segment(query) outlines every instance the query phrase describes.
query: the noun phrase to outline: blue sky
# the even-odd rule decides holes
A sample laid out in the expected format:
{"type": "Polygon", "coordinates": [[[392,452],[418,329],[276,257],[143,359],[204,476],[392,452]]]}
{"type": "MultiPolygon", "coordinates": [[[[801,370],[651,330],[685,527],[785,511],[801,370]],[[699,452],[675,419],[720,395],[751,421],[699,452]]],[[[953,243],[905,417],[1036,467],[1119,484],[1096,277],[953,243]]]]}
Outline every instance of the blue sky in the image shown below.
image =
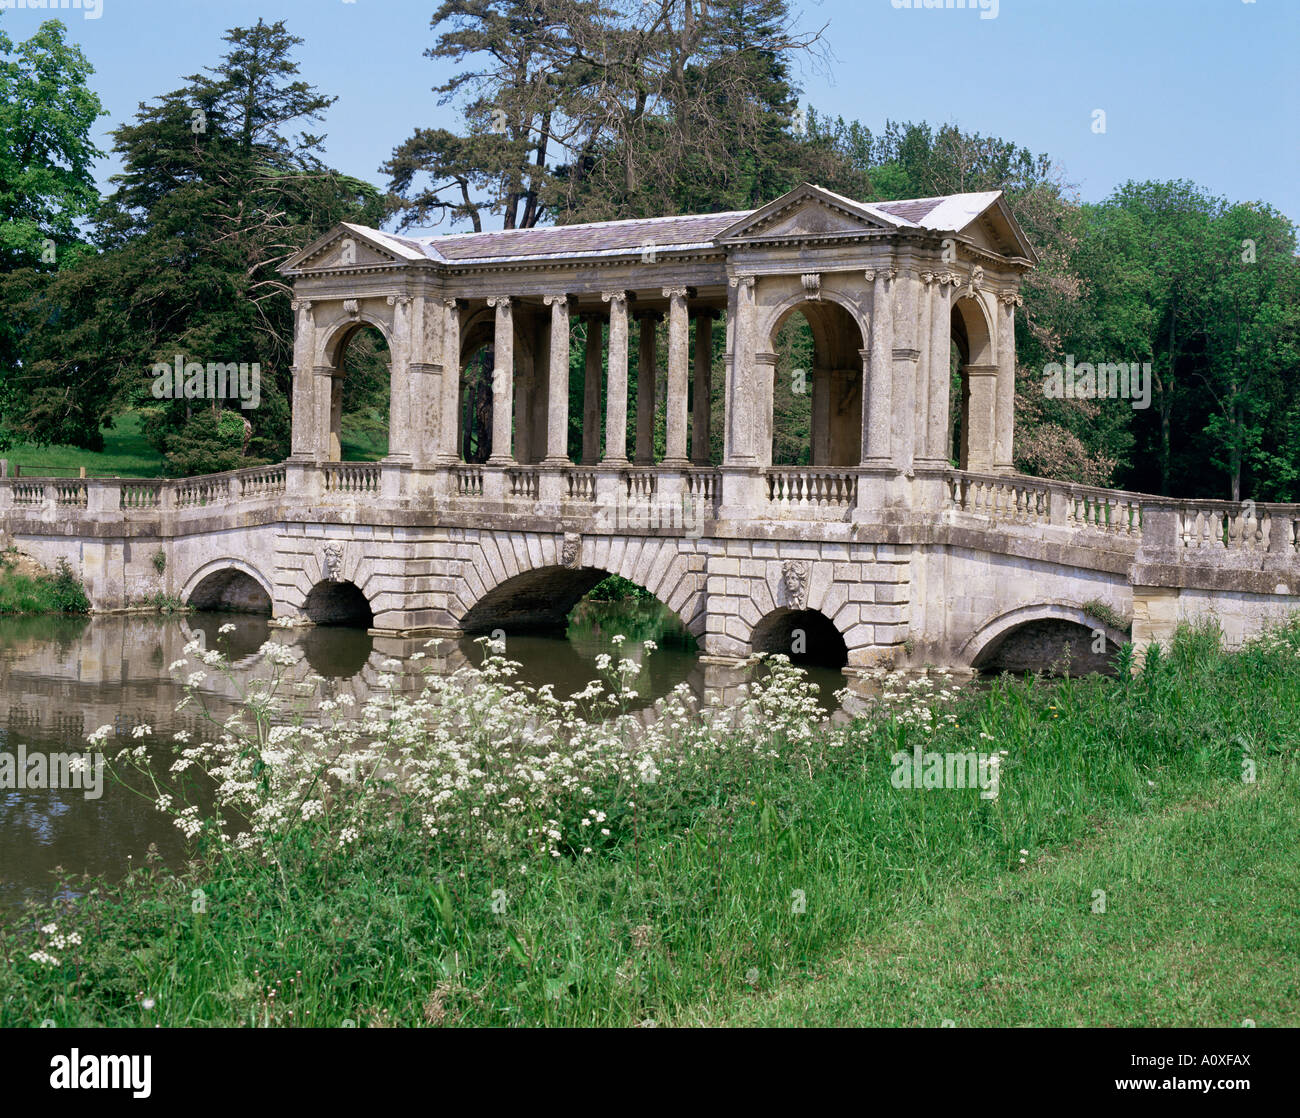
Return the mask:
{"type": "MultiPolygon", "coordinates": [[[[1100,200],[1125,180],[1186,178],[1234,200],[1264,200],[1300,222],[1300,87],[1296,80],[1300,33],[1300,0],[997,0],[995,19],[972,10],[895,9],[902,0],[794,0],[805,30],[825,25],[831,52],[825,68],[806,68],[796,76],[804,91],[800,102],[878,128],[887,118],[956,123],[966,130],[1001,136],[1053,157],[1085,201],[1100,200]],[[1106,112],[1106,132],[1093,132],[1093,113],[1106,112]]],[[[325,120],[327,162],[345,172],[385,186],[379,167],[417,126],[456,127],[455,109],[438,105],[430,87],[446,77],[445,64],[426,59],[434,0],[225,0],[103,0],[100,19],[75,10],[58,13],[97,69],[92,81],[110,115],[101,121],[100,148],[109,150],[108,131],[134,114],[138,103],[181,86],[183,77],[214,63],[225,48],[219,37],[229,27],[282,18],[303,43],[298,54],[303,77],[339,99],[325,120]]],[[[0,24],[13,39],[25,39],[50,12],[11,10],[0,16],[0,24]]],[[[101,186],[118,166],[110,155],[98,167],[101,186]]]]}

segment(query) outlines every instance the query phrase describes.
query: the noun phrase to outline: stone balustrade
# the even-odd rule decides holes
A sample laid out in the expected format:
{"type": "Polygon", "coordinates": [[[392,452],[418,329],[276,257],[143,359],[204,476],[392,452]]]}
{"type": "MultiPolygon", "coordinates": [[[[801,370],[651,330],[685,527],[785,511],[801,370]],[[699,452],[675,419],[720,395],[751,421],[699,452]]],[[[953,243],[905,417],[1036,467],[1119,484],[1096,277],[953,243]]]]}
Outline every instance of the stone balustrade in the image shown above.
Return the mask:
{"type": "MultiPolygon", "coordinates": [[[[165,513],[187,514],[272,505],[292,519],[294,508],[356,504],[402,511],[470,510],[490,504],[495,510],[520,514],[535,513],[547,506],[547,478],[558,478],[555,499],[572,515],[595,514],[603,501],[633,505],[686,499],[710,517],[720,517],[727,472],[716,467],[489,465],[459,463],[417,472],[395,462],[290,463],[180,479],[0,478],[0,509],[8,517],[57,518],[71,532],[78,519],[145,519],[165,513]],[[296,485],[288,484],[290,467],[299,471],[296,485]]],[[[928,524],[955,515],[958,524],[1029,537],[1057,532],[1093,549],[1111,547],[1123,555],[1141,548],[1176,562],[1209,563],[1269,555],[1295,557],[1300,539],[1300,505],[1172,499],[1025,476],[946,469],[925,475],[942,480],[941,507],[928,509],[924,495],[905,506],[902,520],[928,524]]],[[[758,499],[745,510],[748,521],[851,520],[879,495],[880,471],[867,467],[768,467],[759,474],[758,499]]]]}

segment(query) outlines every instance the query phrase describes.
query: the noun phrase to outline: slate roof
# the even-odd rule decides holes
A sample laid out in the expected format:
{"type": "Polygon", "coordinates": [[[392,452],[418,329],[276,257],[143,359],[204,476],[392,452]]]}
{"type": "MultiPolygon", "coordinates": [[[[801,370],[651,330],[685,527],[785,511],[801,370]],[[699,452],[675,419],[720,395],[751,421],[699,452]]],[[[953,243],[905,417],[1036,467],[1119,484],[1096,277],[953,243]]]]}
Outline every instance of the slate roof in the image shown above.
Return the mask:
{"type": "MultiPolygon", "coordinates": [[[[719,235],[779,201],[759,209],[475,233],[455,233],[429,237],[405,237],[349,223],[343,224],[402,259],[461,265],[627,256],[642,252],[647,245],[670,250],[713,250],[719,235]]],[[[806,185],[796,189],[819,194],[892,228],[917,228],[958,233],[1000,200],[1000,191],[864,204],[821,187],[806,185]]],[[[292,272],[296,260],[283,269],[292,272]]]]}
{"type": "Polygon", "coordinates": [[[712,248],[715,234],[750,211],[735,211],[710,214],[663,217],[477,233],[458,233],[426,238],[393,238],[424,253],[426,258],[443,262],[470,263],[516,259],[539,259],[640,253],[648,243],[663,249],[712,248]]]}

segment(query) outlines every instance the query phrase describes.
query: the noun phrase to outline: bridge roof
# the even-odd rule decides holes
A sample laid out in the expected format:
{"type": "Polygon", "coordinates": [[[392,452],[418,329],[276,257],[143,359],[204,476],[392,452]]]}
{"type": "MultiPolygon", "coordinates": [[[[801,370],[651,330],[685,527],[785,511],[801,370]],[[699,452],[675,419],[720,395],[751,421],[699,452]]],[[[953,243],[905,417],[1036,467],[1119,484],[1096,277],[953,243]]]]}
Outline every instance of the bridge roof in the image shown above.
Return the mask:
{"type": "MultiPolygon", "coordinates": [[[[822,187],[806,184],[757,209],[497,231],[452,233],[428,237],[406,237],[351,223],[342,223],[342,227],[402,261],[459,266],[600,257],[634,256],[653,245],[656,249],[714,251],[746,227],[803,199],[825,202],[877,229],[961,233],[977,221],[993,219],[1005,238],[1028,260],[1036,261],[1035,254],[1007,208],[1001,191],[868,203],[853,200],[822,187]]],[[[288,275],[312,269],[308,262],[338,236],[333,231],[295,255],[280,270],[288,275]]]]}

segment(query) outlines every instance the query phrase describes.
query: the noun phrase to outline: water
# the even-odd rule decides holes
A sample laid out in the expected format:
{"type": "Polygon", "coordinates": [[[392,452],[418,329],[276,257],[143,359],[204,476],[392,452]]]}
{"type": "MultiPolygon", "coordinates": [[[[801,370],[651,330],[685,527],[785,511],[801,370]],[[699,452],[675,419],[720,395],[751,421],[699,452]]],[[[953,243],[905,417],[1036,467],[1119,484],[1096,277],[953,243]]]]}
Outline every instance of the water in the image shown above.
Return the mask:
{"type": "MultiPolygon", "coordinates": [[[[285,642],[303,653],[296,675],[320,674],[324,694],[350,693],[360,705],[373,691],[389,657],[404,661],[421,651],[436,671],[482,660],[483,647],[468,638],[427,649],[425,638],[386,638],[347,628],[282,630],[255,616],[195,614],[187,616],[0,617],[0,754],[86,752],[86,736],[101,726],[113,727],[102,749],[109,758],[123,747],[151,740],[132,737],[134,727],[149,726],[152,738],[168,742],[177,730],[188,730],[198,741],[210,735],[210,723],[193,710],[175,710],[186,690],[168,670],[188,642],[200,635],[206,648],[223,647],[234,666],[235,683],[213,675],[201,689],[202,703],[217,721],[236,711],[244,683],[269,671],[256,652],[268,638],[285,642]],[[218,627],[233,623],[235,631],[218,639],[218,627]]],[[[83,788],[0,788],[0,918],[15,916],[24,900],[46,901],[56,894],[60,876],[90,874],[116,878],[146,857],[152,843],[165,863],[178,866],[185,858],[185,841],[168,817],[157,811],[142,782],[124,787],[105,772],[101,797],[88,799],[83,788]]],[[[642,661],[634,708],[653,718],[653,703],[682,682],[702,701],[707,691],[725,703],[746,674],[700,663],[694,641],[658,603],[582,603],[573,612],[567,633],[507,636],[507,656],[521,663],[520,680],[532,685],[552,684],[556,696],[567,697],[598,677],[595,660],[600,653],[620,654],[611,637],[624,634],[622,653],[642,661]],[[644,657],[639,642],[654,639],[660,649],[644,657]]],[[[829,713],[846,679],[836,670],[809,668],[829,713]]],[[[398,679],[399,688],[419,689],[421,676],[413,672],[398,679]]]]}

